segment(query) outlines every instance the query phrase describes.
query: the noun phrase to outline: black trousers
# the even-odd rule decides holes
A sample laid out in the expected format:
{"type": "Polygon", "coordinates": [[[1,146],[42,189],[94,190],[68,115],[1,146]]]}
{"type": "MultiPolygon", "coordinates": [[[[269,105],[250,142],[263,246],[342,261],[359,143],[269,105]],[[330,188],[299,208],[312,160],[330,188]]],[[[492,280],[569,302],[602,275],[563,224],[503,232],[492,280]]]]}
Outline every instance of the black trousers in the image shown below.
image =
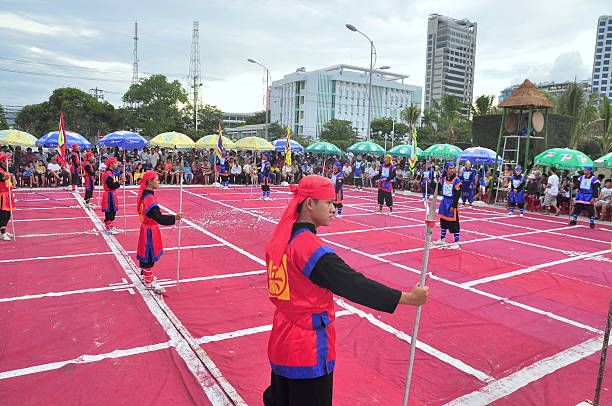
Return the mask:
{"type": "Polygon", "coordinates": [[[110,212],[105,212],[105,220],[103,221],[108,222],[113,221],[115,220],[116,212],[114,211],[108,211],[110,212]]]}
{"type": "Polygon", "coordinates": [[[332,406],[333,379],[333,372],[327,375],[321,377],[309,379],[292,379],[277,375],[272,371],[271,378],[271,385],[265,391],[263,395],[264,406],[332,406]]]}
{"type": "Polygon", "coordinates": [[[357,175],[354,179],[354,185],[357,187],[363,187],[363,178],[361,176],[357,177],[357,175]]]}
{"type": "Polygon", "coordinates": [[[4,210],[0,210],[0,230],[4,233],[11,216],[11,211],[4,210]]]}
{"type": "Polygon", "coordinates": [[[80,178],[79,174],[71,174],[71,185],[81,186],[80,183],[80,178]]]}
{"type": "Polygon", "coordinates": [[[392,198],[392,194],[390,191],[386,191],[379,189],[378,192],[378,203],[381,207],[384,203],[388,207],[392,207],[393,205],[392,198]]]}
{"type": "Polygon", "coordinates": [[[89,202],[93,195],[93,189],[89,190],[86,190],[84,200],[87,202],[89,202]]]}
{"type": "Polygon", "coordinates": [[[263,191],[265,192],[270,191],[270,186],[268,185],[261,185],[262,192],[263,191]]]}
{"type": "Polygon", "coordinates": [[[580,215],[583,211],[587,211],[589,217],[594,217],[595,215],[594,209],[594,205],[590,204],[579,203],[575,203],[574,210],[572,214],[575,215],[580,216],[580,215]]]}
{"type": "Polygon", "coordinates": [[[460,232],[460,230],[459,219],[457,215],[457,219],[456,221],[452,221],[445,219],[441,218],[440,221],[440,227],[443,229],[447,229],[452,233],[456,233],[460,232]]]}

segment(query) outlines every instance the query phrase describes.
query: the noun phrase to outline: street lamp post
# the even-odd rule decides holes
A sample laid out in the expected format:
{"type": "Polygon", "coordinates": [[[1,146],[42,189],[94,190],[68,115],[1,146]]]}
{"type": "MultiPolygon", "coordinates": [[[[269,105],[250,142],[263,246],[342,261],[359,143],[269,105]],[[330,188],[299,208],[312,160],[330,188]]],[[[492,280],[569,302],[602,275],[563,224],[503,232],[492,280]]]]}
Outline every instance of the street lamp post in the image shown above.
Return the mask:
{"type": "Polygon", "coordinates": [[[266,86],[265,101],[264,105],[266,112],[266,116],[265,139],[269,141],[269,135],[270,115],[268,103],[269,98],[270,86],[270,81],[271,77],[270,76],[269,69],[265,66],[251,58],[247,58],[248,62],[256,64],[260,66],[265,70],[266,74],[266,86]]]}
{"type": "Polygon", "coordinates": [[[345,27],[351,31],[357,32],[366,38],[370,43],[370,66],[369,70],[368,93],[368,98],[367,121],[367,141],[370,141],[371,135],[371,109],[372,77],[372,73],[374,66],[376,62],[376,49],[372,40],[366,35],[360,31],[354,26],[351,24],[346,24],[345,27]]]}
{"type": "Polygon", "coordinates": [[[398,110],[404,106],[400,105],[394,109],[391,110],[395,113],[392,116],[392,142],[391,146],[392,148],[394,147],[395,129],[395,115],[396,115],[398,110]]]}

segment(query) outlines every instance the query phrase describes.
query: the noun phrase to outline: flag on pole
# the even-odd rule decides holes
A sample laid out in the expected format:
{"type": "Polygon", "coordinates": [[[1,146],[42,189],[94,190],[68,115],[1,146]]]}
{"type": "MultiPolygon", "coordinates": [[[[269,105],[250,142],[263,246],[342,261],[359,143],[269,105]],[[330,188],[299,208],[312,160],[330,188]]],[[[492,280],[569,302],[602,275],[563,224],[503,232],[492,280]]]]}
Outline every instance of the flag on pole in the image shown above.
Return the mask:
{"type": "Polygon", "coordinates": [[[219,120],[218,135],[218,141],[216,150],[216,154],[218,158],[222,158],[222,153],[224,149],[222,131],[222,120],[219,120]]]}
{"type": "Polygon", "coordinates": [[[411,172],[414,173],[414,169],[417,161],[418,160],[417,145],[417,135],[416,128],[414,127],[412,128],[411,141],[411,154],[409,160],[409,164],[411,172]]]}
{"type": "Polygon", "coordinates": [[[64,116],[62,112],[60,112],[60,117],[58,133],[58,148],[59,152],[57,157],[59,164],[63,167],[67,165],[66,155],[67,145],[65,130],[64,116]]]}
{"type": "Polygon", "coordinates": [[[286,131],[287,135],[285,149],[285,162],[287,166],[291,166],[292,164],[291,145],[290,147],[291,135],[291,128],[289,124],[286,131]]]}

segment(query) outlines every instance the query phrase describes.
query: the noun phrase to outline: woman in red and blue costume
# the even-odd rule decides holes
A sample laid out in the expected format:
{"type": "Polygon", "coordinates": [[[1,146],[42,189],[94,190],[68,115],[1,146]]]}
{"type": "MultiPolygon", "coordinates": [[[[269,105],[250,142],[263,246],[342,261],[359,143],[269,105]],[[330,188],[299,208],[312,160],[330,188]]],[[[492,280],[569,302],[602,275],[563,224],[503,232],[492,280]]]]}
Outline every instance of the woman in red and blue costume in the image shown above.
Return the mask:
{"type": "Polygon", "coordinates": [[[136,256],[140,263],[141,273],[146,289],[159,293],[166,290],[156,283],[152,268],[156,262],[160,259],[163,254],[163,247],[159,225],[173,225],[183,217],[182,212],[175,215],[163,215],[160,210],[157,200],[154,194],[154,190],[159,188],[159,178],[155,171],[150,170],[145,172],[140,182],[140,187],[137,199],[137,210],[141,224],[136,256]]]}
{"type": "Polygon", "coordinates": [[[258,179],[261,186],[262,191],[262,195],[259,200],[271,200],[270,195],[270,187],[271,179],[270,177],[271,165],[269,161],[269,156],[267,152],[263,152],[262,155],[262,161],[258,176],[258,179]]]}
{"type": "Polygon", "coordinates": [[[80,186],[81,164],[81,159],[79,153],[79,148],[77,144],[71,144],[72,150],[69,157],[70,161],[71,185],[72,192],[76,191],[76,187],[80,186]]]}
{"type": "Polygon", "coordinates": [[[10,172],[8,168],[10,167],[11,155],[7,154],[7,155],[0,153],[0,240],[9,241],[13,237],[6,229],[12,214],[12,211],[15,210],[15,202],[14,195],[11,191],[14,189],[15,181],[14,177],[10,172]]]}
{"type": "Polygon", "coordinates": [[[118,167],[118,162],[116,158],[112,157],[107,159],[106,165],[106,169],[102,177],[103,194],[101,200],[101,209],[105,214],[105,218],[104,222],[108,234],[118,234],[119,232],[113,225],[116,214],[119,209],[118,201],[116,191],[125,181],[124,174],[119,179],[114,172],[118,167]]]}
{"type": "Polygon", "coordinates": [[[455,165],[452,161],[445,164],[445,174],[440,181],[440,187],[442,196],[437,215],[440,219],[441,235],[440,240],[433,242],[434,245],[444,245],[446,236],[448,229],[454,234],[454,243],[448,247],[452,249],[459,249],[460,230],[459,219],[458,205],[461,194],[461,187],[462,183],[455,173],[455,165]]]}
{"type": "Polygon", "coordinates": [[[332,182],[334,183],[335,193],[334,207],[336,208],[336,217],[341,217],[343,209],[343,193],[344,175],[342,171],[342,164],[339,162],[335,162],[334,165],[331,177],[332,182]]]}
{"type": "Polygon", "coordinates": [[[398,304],[421,305],[427,301],[428,288],[414,285],[411,292],[404,292],[381,284],[352,269],[322,240],[316,235],[317,227],[330,225],[336,210],[334,206],[335,188],[331,179],[316,175],[310,175],[301,179],[298,185],[290,185],[293,196],[266,247],[266,257],[269,297],[275,308],[274,319],[268,345],[268,354],[271,367],[271,384],[263,394],[264,406],[332,406],[333,372],[336,364],[334,314],[334,294],[368,307],[390,313],[394,312],[398,304]]]}
{"type": "Polygon", "coordinates": [[[378,176],[378,202],[379,208],[378,213],[382,213],[384,203],[389,209],[389,213],[392,213],[393,207],[393,199],[392,197],[393,187],[392,183],[396,175],[395,167],[392,162],[392,157],[389,155],[385,155],[383,159],[383,163],[380,168],[378,176]]]}
{"type": "Polygon", "coordinates": [[[87,206],[93,208],[94,206],[90,203],[90,199],[92,198],[95,187],[95,178],[94,161],[94,154],[91,152],[87,152],[84,159],[83,163],[83,167],[85,183],[85,195],[84,199],[87,206]]]}

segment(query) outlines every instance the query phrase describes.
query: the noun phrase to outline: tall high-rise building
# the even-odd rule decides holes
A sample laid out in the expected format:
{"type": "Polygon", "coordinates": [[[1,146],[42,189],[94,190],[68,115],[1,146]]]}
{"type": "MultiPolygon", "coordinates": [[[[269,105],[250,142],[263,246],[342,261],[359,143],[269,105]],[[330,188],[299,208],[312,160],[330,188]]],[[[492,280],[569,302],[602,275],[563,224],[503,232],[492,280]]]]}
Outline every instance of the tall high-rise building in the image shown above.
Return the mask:
{"type": "Polygon", "coordinates": [[[597,25],[596,43],[593,66],[592,77],[592,93],[597,92],[612,99],[612,75],[610,71],[612,63],[612,15],[605,15],[599,17],[597,25]]]}
{"type": "Polygon", "coordinates": [[[428,20],[425,95],[424,107],[433,107],[433,100],[440,102],[446,94],[455,95],[462,105],[460,110],[464,115],[468,115],[473,96],[474,66],[477,29],[477,24],[466,19],[459,20],[436,14],[431,14],[428,20]]]}
{"type": "MultiPolygon", "coordinates": [[[[301,68],[279,80],[273,81],[271,89],[271,122],[278,122],[282,127],[291,126],[294,133],[314,139],[318,139],[324,124],[333,119],[350,121],[351,125],[361,138],[365,138],[367,134],[368,88],[369,68],[342,64],[311,71],[301,68]]],[[[371,119],[386,117],[401,121],[400,112],[412,104],[421,109],[422,87],[403,83],[408,75],[381,70],[373,70],[372,76],[371,119]]]]}

